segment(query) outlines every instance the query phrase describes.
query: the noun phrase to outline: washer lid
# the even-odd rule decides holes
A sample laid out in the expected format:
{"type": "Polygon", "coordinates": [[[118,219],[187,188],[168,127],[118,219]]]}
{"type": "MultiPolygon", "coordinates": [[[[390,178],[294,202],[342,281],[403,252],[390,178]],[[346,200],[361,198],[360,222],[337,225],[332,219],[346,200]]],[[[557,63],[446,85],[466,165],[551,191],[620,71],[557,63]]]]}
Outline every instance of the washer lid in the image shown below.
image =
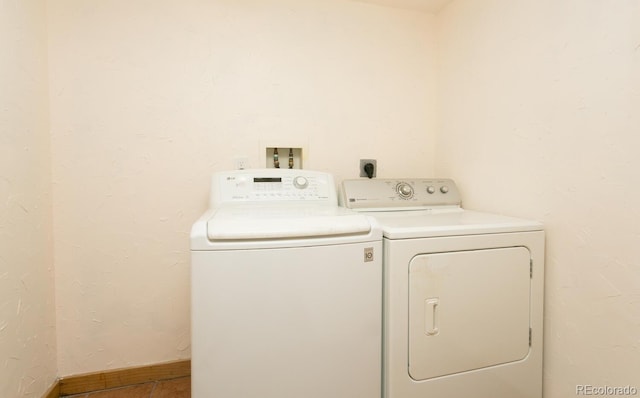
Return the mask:
{"type": "Polygon", "coordinates": [[[400,239],[430,237],[466,235],[533,231],[542,230],[543,226],[539,222],[493,214],[466,210],[458,208],[439,209],[412,211],[395,211],[368,213],[376,218],[383,230],[384,237],[391,239],[400,239]]]}
{"type": "Polygon", "coordinates": [[[250,205],[238,205],[224,206],[216,210],[212,217],[207,221],[207,235],[210,240],[245,240],[312,237],[330,236],[356,234],[367,234],[371,229],[370,222],[366,215],[336,206],[324,205],[308,205],[278,204],[262,205],[252,204],[250,205]]]}

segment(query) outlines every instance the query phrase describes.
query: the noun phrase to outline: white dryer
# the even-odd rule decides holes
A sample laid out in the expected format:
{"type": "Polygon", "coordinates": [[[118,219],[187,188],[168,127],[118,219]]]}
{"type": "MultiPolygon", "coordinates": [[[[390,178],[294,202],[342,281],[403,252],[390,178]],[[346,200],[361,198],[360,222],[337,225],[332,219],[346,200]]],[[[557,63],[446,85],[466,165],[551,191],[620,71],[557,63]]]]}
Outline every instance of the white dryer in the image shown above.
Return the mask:
{"type": "Polygon", "coordinates": [[[383,334],[383,398],[447,398],[542,398],[544,235],[542,224],[536,222],[462,209],[459,193],[453,181],[447,179],[361,180],[344,180],[341,192],[341,202],[347,207],[373,214],[383,228],[384,329],[383,334]]]}
{"type": "Polygon", "coordinates": [[[224,172],[215,174],[212,182],[211,207],[193,226],[191,234],[192,295],[192,397],[197,398],[380,398],[381,380],[382,246],[380,228],[371,225],[372,218],[337,206],[337,195],[331,174],[301,170],[268,169],[224,172]]]}

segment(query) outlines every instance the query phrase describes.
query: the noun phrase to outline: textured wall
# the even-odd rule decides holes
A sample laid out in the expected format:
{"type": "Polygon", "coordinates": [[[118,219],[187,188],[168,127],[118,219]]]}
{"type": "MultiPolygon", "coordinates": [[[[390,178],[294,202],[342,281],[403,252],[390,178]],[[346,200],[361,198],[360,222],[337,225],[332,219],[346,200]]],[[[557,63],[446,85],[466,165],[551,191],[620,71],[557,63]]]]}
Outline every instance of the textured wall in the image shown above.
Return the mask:
{"type": "MultiPolygon", "coordinates": [[[[205,205],[210,172],[233,167],[233,156],[248,156],[251,166],[260,166],[260,141],[293,141],[308,146],[307,167],[331,171],[341,178],[354,176],[358,157],[378,157],[381,177],[434,175],[434,42],[439,38],[437,174],[458,179],[467,207],[542,219],[548,226],[546,314],[545,397],[574,396],[576,384],[639,385],[640,351],[640,293],[638,187],[640,163],[637,156],[640,98],[640,5],[630,1],[563,1],[455,0],[438,17],[437,37],[432,15],[340,1],[127,1],[88,2],[65,0],[49,2],[50,67],[59,363],[61,375],[189,357],[188,229],[205,205]]],[[[0,8],[0,252],[0,396],[38,396],[57,375],[53,299],[45,31],[45,3],[5,0],[0,8]]]]}
{"type": "Polygon", "coordinates": [[[640,387],[640,211],[640,156],[640,36],[640,3],[633,1],[606,1],[558,0],[532,1],[494,0],[455,0],[439,17],[439,124],[437,142],[437,173],[458,179],[466,206],[543,220],[547,227],[546,307],[544,388],[546,398],[574,396],[578,384],[640,387]]]}
{"type": "Polygon", "coordinates": [[[261,142],[300,142],[307,146],[306,167],[334,172],[338,178],[357,176],[359,157],[377,157],[380,175],[428,176],[433,170],[435,75],[433,17],[428,14],[340,0],[97,1],[63,0],[49,2],[51,113],[54,194],[59,366],[61,375],[190,357],[189,300],[189,228],[206,206],[209,177],[213,171],[233,168],[233,156],[247,156],[252,167],[260,166],[261,142]]]}
{"type": "Polygon", "coordinates": [[[45,1],[0,0],[0,397],[38,397],[52,384],[56,375],[56,356],[54,290],[52,263],[50,170],[50,151],[48,129],[45,1]]]}

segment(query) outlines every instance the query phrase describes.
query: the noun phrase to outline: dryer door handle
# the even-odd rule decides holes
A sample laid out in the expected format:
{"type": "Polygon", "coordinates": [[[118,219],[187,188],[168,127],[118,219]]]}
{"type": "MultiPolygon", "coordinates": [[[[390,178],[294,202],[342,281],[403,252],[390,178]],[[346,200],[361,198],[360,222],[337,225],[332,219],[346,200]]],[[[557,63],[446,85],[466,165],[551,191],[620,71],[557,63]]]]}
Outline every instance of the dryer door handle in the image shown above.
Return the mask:
{"type": "Polygon", "coordinates": [[[424,317],[425,323],[425,334],[428,336],[433,336],[439,334],[438,319],[438,312],[439,298],[429,298],[425,300],[425,313],[424,317]]]}

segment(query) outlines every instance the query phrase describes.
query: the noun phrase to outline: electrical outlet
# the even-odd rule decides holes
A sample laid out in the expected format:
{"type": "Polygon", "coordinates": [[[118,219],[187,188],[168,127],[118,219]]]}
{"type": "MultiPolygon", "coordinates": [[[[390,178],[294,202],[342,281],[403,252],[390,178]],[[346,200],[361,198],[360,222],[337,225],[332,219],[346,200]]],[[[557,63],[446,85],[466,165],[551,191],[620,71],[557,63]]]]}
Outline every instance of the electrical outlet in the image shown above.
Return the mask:
{"type": "Polygon", "coordinates": [[[244,156],[239,156],[241,157],[235,157],[234,160],[234,165],[235,169],[239,170],[243,170],[249,168],[249,162],[248,158],[244,156]]]}
{"type": "Polygon", "coordinates": [[[373,167],[372,174],[371,178],[376,177],[377,171],[377,161],[374,159],[360,159],[360,169],[359,167],[360,172],[359,176],[362,177],[369,177],[365,168],[366,164],[371,164],[373,167]]]}

